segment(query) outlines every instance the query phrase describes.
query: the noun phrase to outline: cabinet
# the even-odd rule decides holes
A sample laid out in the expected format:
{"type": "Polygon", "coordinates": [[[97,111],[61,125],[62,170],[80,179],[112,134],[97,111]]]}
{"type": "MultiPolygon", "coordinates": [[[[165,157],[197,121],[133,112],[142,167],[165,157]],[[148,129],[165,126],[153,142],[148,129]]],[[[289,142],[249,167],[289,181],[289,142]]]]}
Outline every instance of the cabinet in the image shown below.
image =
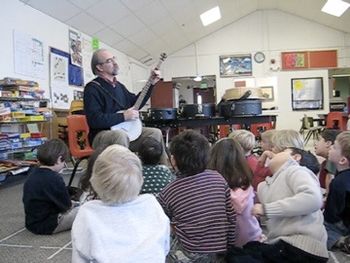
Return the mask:
{"type": "Polygon", "coordinates": [[[0,182],[5,180],[8,176],[20,174],[28,171],[30,166],[36,163],[36,148],[40,145],[47,139],[41,131],[41,125],[49,120],[51,116],[51,112],[48,107],[49,100],[44,98],[44,91],[39,86],[37,82],[10,78],[5,78],[0,81],[0,182]]]}

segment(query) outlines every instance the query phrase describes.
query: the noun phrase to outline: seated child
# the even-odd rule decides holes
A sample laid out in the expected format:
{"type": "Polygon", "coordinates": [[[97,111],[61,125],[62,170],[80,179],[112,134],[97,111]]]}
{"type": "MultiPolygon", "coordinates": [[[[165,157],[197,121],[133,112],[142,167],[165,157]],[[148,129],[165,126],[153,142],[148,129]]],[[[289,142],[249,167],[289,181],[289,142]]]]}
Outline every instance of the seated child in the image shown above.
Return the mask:
{"type": "Polygon", "coordinates": [[[328,233],[328,249],[335,248],[342,248],[346,253],[350,253],[350,220],[349,213],[350,177],[350,131],[343,131],[337,136],[335,141],[329,151],[329,160],[335,163],[338,172],[330,184],[329,191],[324,212],[325,225],[328,233]]]}
{"type": "Polygon", "coordinates": [[[263,238],[262,231],[259,225],[257,218],[251,214],[254,203],[254,198],[255,194],[252,185],[251,187],[252,173],[246,161],[243,150],[239,143],[235,139],[225,138],[216,142],[212,148],[208,168],[210,169],[217,170],[226,180],[230,188],[232,205],[237,214],[236,240],[235,245],[241,247],[250,241],[261,241],[263,238]]]}
{"type": "Polygon", "coordinates": [[[25,214],[25,225],[28,230],[35,234],[45,234],[47,235],[63,231],[70,230],[79,207],[73,207],[69,194],[62,176],[58,173],[65,167],[65,160],[67,159],[69,151],[65,143],[58,139],[52,139],[39,146],[37,154],[37,158],[40,163],[39,167],[33,168],[30,173],[24,185],[23,192],[23,199],[25,214]]]}
{"type": "Polygon", "coordinates": [[[170,228],[169,220],[154,196],[149,194],[139,195],[143,180],[141,163],[138,157],[128,149],[119,145],[112,145],[107,148],[98,156],[93,168],[91,183],[100,200],[92,200],[83,204],[78,213],[72,228],[72,262],[123,262],[127,263],[142,262],[148,262],[163,263],[169,250],[170,228]]]}
{"type": "Polygon", "coordinates": [[[95,137],[92,144],[92,148],[95,149],[100,148],[104,148],[104,149],[109,146],[115,144],[121,145],[127,148],[129,147],[129,144],[128,137],[122,139],[120,135],[114,131],[110,130],[102,130],[104,131],[100,131],[95,137]]]}
{"type": "Polygon", "coordinates": [[[306,167],[310,170],[316,175],[317,175],[320,169],[320,165],[318,161],[316,156],[309,151],[304,150],[292,147],[290,147],[285,150],[285,151],[289,152],[294,160],[295,160],[300,164],[298,165],[306,167]]]}
{"type": "Polygon", "coordinates": [[[255,139],[255,135],[251,132],[247,130],[241,129],[237,130],[235,130],[230,133],[228,137],[233,139],[237,141],[243,149],[245,157],[249,166],[254,173],[258,163],[258,159],[257,158],[252,152],[256,142],[255,139]]]}
{"type": "Polygon", "coordinates": [[[278,153],[284,151],[287,147],[292,147],[300,149],[304,149],[304,141],[300,133],[294,130],[290,129],[285,129],[287,130],[276,130],[273,135],[272,138],[272,150],[274,153],[278,153]]]}
{"type": "Polygon", "coordinates": [[[167,166],[159,164],[161,156],[163,151],[161,143],[155,139],[151,137],[147,137],[142,140],[140,144],[140,148],[138,153],[143,165],[143,172],[144,182],[141,190],[141,194],[146,193],[157,194],[168,184],[175,179],[173,175],[167,166]]]}
{"type": "Polygon", "coordinates": [[[158,199],[165,212],[169,217],[173,227],[173,237],[170,252],[168,256],[168,262],[179,262],[178,255],[184,254],[181,260],[207,262],[220,262],[217,253],[226,252],[229,247],[234,246],[235,240],[235,228],[236,220],[235,213],[232,207],[230,197],[230,190],[225,179],[218,172],[211,170],[206,170],[209,154],[209,142],[204,136],[192,130],[187,130],[174,137],[170,145],[171,161],[178,173],[176,179],[165,187],[159,194],[158,199]]]}
{"type": "Polygon", "coordinates": [[[273,134],[274,134],[276,130],[267,130],[262,133],[261,134],[261,140],[260,144],[263,152],[267,150],[272,151],[273,143],[272,145],[272,140],[273,134]]]}
{"type": "Polygon", "coordinates": [[[289,129],[286,130],[275,130],[272,135],[271,140],[272,145],[272,149],[266,150],[262,154],[259,159],[259,164],[262,166],[267,166],[268,164],[268,160],[272,158],[274,154],[274,153],[278,153],[283,151],[286,149],[291,147],[299,149],[304,149],[304,142],[302,137],[300,133],[294,130],[289,129]]]}
{"type": "Polygon", "coordinates": [[[260,182],[264,181],[266,177],[271,175],[269,168],[265,167],[259,163],[258,159],[252,152],[256,142],[255,139],[255,135],[251,132],[246,130],[240,129],[242,130],[236,130],[232,132],[229,134],[229,138],[231,138],[235,140],[241,145],[245,155],[245,157],[250,168],[253,173],[252,184],[254,190],[256,191],[257,187],[260,182]]]}
{"type": "Polygon", "coordinates": [[[92,188],[90,181],[91,176],[94,163],[99,155],[106,148],[111,145],[116,144],[121,145],[127,148],[129,147],[129,142],[122,141],[126,138],[121,138],[118,133],[111,130],[106,130],[99,132],[96,136],[93,141],[92,147],[94,151],[88,160],[88,163],[86,171],[80,179],[80,188],[84,191],[80,197],[80,203],[82,204],[87,201],[98,198],[95,192],[92,188]]]}
{"type": "Polygon", "coordinates": [[[284,151],[279,153],[274,154],[269,164],[270,169],[273,173],[272,177],[265,178],[265,181],[259,184],[257,195],[262,204],[255,204],[253,210],[253,214],[259,216],[265,216],[267,219],[267,245],[262,246],[258,244],[246,244],[251,248],[255,246],[254,251],[261,249],[265,251],[264,256],[266,262],[327,262],[328,258],[328,253],[326,245],[327,241],[327,234],[323,224],[323,217],[320,209],[322,205],[322,195],[320,190],[317,176],[308,169],[299,165],[291,156],[289,151],[284,151]]]}
{"type": "Polygon", "coordinates": [[[321,163],[321,168],[319,176],[320,185],[322,189],[324,189],[325,193],[324,196],[327,197],[329,190],[329,185],[332,179],[333,179],[336,172],[336,168],[334,163],[328,160],[328,154],[331,147],[333,145],[337,135],[341,132],[340,130],[330,129],[326,129],[321,132],[319,140],[315,143],[315,154],[324,158],[326,159],[321,163]]]}
{"type": "Polygon", "coordinates": [[[102,146],[95,149],[88,159],[88,162],[87,167],[85,173],[81,176],[80,181],[80,187],[83,191],[83,192],[80,197],[80,204],[82,204],[90,200],[97,199],[97,195],[91,185],[90,180],[91,177],[94,164],[97,158],[103,151],[106,147],[102,146]]]}

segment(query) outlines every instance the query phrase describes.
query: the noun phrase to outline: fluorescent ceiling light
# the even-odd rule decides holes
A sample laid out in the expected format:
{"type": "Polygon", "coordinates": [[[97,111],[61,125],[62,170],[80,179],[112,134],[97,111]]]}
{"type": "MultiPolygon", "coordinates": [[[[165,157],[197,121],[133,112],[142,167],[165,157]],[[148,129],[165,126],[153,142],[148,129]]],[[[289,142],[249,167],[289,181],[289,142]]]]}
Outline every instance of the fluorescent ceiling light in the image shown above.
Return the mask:
{"type": "Polygon", "coordinates": [[[350,7],[350,4],[341,0],[328,0],[324,6],[323,5],[322,11],[331,15],[333,15],[339,17],[350,7]]]}
{"type": "Polygon", "coordinates": [[[221,15],[220,10],[218,6],[215,7],[205,12],[200,15],[200,18],[202,22],[203,26],[206,26],[213,23],[214,22],[220,19],[221,19],[221,15]]]}

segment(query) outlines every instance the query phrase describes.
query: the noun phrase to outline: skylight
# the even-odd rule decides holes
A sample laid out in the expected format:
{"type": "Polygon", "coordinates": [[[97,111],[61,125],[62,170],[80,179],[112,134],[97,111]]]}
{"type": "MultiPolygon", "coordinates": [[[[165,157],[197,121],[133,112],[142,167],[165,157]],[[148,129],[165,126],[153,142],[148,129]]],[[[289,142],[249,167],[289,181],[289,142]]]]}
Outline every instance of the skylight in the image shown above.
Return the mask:
{"type": "Polygon", "coordinates": [[[328,0],[324,6],[323,5],[322,11],[331,15],[339,17],[350,7],[350,4],[341,0],[328,0]]]}
{"type": "Polygon", "coordinates": [[[206,26],[211,24],[215,22],[220,19],[221,19],[221,15],[220,10],[218,6],[215,7],[201,14],[200,16],[203,26],[206,26]]]}

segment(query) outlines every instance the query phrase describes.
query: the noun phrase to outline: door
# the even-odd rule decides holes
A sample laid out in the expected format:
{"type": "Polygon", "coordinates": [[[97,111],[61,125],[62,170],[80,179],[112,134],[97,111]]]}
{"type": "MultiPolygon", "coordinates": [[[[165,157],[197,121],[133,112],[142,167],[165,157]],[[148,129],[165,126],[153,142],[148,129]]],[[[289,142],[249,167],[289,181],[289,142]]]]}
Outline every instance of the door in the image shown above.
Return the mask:
{"type": "Polygon", "coordinates": [[[193,88],[193,98],[194,104],[197,104],[198,102],[198,96],[201,96],[202,98],[202,103],[215,103],[216,100],[215,99],[214,89],[212,88],[201,89],[199,88],[193,88]]]}

